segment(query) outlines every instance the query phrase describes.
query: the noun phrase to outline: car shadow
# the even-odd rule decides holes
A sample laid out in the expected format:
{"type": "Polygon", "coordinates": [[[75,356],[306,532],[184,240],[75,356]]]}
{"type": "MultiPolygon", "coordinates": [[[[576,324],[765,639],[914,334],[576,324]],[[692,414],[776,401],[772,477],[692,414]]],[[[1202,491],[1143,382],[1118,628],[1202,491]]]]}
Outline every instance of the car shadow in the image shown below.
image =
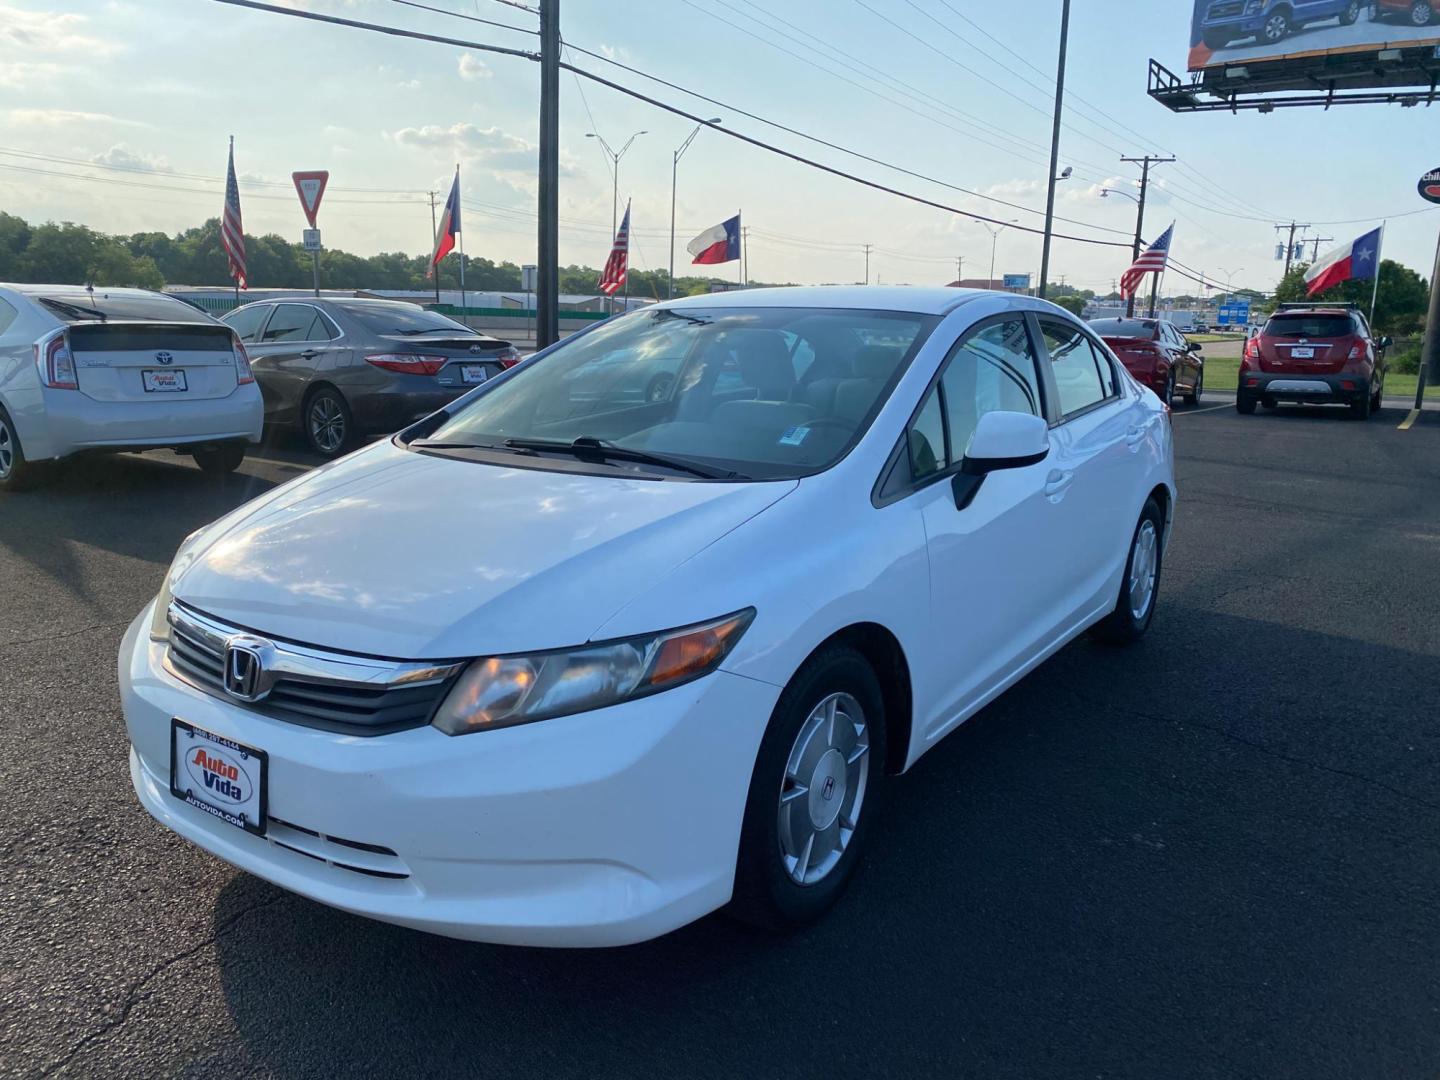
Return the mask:
{"type": "Polygon", "coordinates": [[[1440,658],[1191,605],[1182,596],[1163,609],[1148,637],[1128,650],[1074,642],[942,743],[896,783],[855,885],[822,923],[783,938],[712,916],[651,943],[605,951],[555,951],[454,942],[340,913],[239,874],[221,890],[213,918],[221,984],[245,1064],[276,1075],[680,1076],[1139,1075],[1389,1075],[1422,1070],[1440,1051],[1433,970],[1440,957],[1432,916],[1440,896],[1440,736],[1410,698],[1440,685],[1440,658]],[[1301,678],[1292,663],[1225,665],[1232,655],[1303,659],[1301,678]],[[1384,672],[1383,686],[1355,673],[1384,672]]]}

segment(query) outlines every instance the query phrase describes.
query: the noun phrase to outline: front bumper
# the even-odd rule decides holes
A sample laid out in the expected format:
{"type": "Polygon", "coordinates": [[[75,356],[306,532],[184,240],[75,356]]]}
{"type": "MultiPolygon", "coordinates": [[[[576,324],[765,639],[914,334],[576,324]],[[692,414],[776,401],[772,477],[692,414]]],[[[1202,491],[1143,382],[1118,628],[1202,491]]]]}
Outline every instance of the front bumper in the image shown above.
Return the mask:
{"type": "Polygon", "coordinates": [[[141,803],[162,824],[230,863],[301,895],[356,914],[452,937],[513,944],[567,946],[622,945],[658,936],[716,909],[731,896],[743,809],[759,742],[780,688],[722,671],[673,690],[604,710],[481,734],[451,738],[430,727],[370,738],[345,737],[269,719],[190,687],[163,668],[163,647],[148,640],[149,607],[128,629],[119,652],[121,698],[129,737],[131,778],[141,803]],[[268,836],[256,836],[213,818],[170,795],[169,736],[172,716],[268,753],[268,836]]]}
{"type": "Polygon", "coordinates": [[[1258,372],[1244,372],[1241,376],[1238,392],[1242,397],[1258,400],[1264,398],[1288,402],[1349,404],[1363,401],[1370,393],[1370,383],[1365,377],[1352,374],[1285,374],[1258,372]]]}
{"type": "Polygon", "coordinates": [[[264,409],[261,395],[254,383],[235,388],[227,397],[206,400],[156,401],[99,402],[76,391],[46,389],[43,393],[43,417],[25,434],[26,455],[34,460],[63,458],[86,451],[126,451],[236,441],[261,442],[264,409]]]}

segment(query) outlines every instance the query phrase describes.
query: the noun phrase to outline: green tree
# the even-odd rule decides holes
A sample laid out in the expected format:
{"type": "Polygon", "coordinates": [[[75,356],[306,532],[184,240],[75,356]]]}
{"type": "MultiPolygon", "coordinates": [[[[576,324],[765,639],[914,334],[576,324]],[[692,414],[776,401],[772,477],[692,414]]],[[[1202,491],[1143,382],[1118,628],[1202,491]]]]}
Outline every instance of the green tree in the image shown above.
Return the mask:
{"type": "MultiPolygon", "coordinates": [[[[1394,335],[1417,333],[1426,313],[1429,293],[1427,282],[1414,271],[1392,260],[1384,259],[1380,263],[1379,282],[1375,310],[1374,327],[1377,332],[1394,335]]],[[[1325,291],[1312,298],[1307,298],[1304,277],[1310,264],[1299,264],[1292,267],[1277,286],[1270,312],[1280,303],[1312,300],[1322,302],[1352,303],[1368,314],[1374,283],[1369,280],[1351,280],[1325,291]]]]}
{"type": "Polygon", "coordinates": [[[21,254],[28,245],[31,234],[31,227],[22,218],[0,211],[0,280],[15,280],[18,276],[18,262],[21,254]]]}
{"type": "Polygon", "coordinates": [[[1087,302],[1080,294],[1070,293],[1054,297],[1053,302],[1078,317],[1082,316],[1087,302]]]}
{"type": "Polygon", "coordinates": [[[136,259],[125,245],[115,238],[98,233],[85,226],[67,223],[48,223],[31,229],[27,244],[16,260],[16,277],[23,281],[126,286],[156,288],[163,286],[164,280],[154,260],[148,257],[136,259]]]}

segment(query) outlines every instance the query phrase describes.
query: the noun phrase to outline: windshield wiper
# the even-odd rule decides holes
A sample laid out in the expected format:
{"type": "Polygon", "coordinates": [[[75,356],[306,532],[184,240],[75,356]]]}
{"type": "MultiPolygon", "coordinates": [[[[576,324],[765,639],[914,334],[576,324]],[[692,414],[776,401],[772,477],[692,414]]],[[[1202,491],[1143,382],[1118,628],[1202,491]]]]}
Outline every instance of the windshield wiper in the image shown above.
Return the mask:
{"type": "Polygon", "coordinates": [[[49,297],[38,297],[40,302],[53,309],[77,318],[89,318],[107,322],[108,317],[105,312],[89,307],[74,304],[49,297]]]}
{"type": "Polygon", "coordinates": [[[545,451],[568,453],[580,459],[601,461],[612,460],[652,465],[685,472],[706,479],[749,480],[748,476],[733,471],[712,469],[686,460],[625,447],[590,436],[580,436],[572,442],[538,439],[506,439],[505,446],[520,450],[545,451]]]}
{"type": "Polygon", "coordinates": [[[412,440],[407,446],[424,450],[486,450],[528,455],[534,456],[535,451],[525,447],[509,445],[499,445],[475,442],[432,440],[422,438],[412,440]]]}

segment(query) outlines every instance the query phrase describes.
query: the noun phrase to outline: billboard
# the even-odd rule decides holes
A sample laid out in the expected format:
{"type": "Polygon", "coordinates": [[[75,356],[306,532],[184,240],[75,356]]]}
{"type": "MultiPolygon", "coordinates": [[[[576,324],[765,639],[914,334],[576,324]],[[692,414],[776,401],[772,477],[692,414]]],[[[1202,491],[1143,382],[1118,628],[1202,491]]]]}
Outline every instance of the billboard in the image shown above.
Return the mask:
{"type": "Polygon", "coordinates": [[[1030,289],[1031,283],[1031,276],[1028,272],[1023,274],[1003,274],[1003,289],[1008,290],[1018,290],[1022,291],[1030,289]]]}
{"type": "Polygon", "coordinates": [[[1250,314],[1250,306],[1249,299],[1221,302],[1217,307],[1217,324],[1221,326],[1234,325],[1244,325],[1249,322],[1250,314]]]}
{"type": "Polygon", "coordinates": [[[1188,70],[1276,60],[1376,52],[1388,49],[1440,44],[1440,0],[1222,0],[1194,0],[1188,70]]]}

